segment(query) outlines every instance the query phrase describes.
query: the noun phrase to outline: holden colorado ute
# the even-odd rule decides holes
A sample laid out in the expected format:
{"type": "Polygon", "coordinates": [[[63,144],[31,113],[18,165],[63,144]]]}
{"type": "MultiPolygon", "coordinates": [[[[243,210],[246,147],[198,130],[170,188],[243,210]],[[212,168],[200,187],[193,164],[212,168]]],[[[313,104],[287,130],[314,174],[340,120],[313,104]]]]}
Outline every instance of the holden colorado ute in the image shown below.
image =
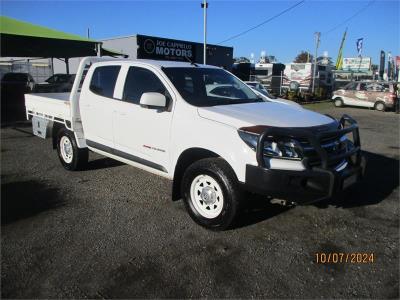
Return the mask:
{"type": "Polygon", "coordinates": [[[209,229],[222,230],[233,224],[245,195],[250,192],[280,199],[292,204],[303,204],[329,197],[359,181],[365,171],[365,160],[361,152],[359,130],[356,121],[344,114],[339,120],[286,103],[271,102],[261,98],[248,86],[230,73],[218,67],[182,62],[139,60],[120,60],[95,57],[87,57],[81,61],[71,93],[26,94],[25,99],[27,119],[31,119],[34,133],[43,138],[52,138],[53,145],[64,168],[71,171],[83,169],[88,160],[89,150],[167,178],[172,181],[172,199],[183,198],[188,213],[195,222],[209,229]]]}

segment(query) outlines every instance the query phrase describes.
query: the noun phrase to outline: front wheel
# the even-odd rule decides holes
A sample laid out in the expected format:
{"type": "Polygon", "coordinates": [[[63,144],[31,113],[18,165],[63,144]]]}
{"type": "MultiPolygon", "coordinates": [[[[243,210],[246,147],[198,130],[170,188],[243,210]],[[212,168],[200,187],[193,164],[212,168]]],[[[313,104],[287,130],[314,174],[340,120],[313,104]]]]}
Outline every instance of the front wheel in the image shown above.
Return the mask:
{"type": "Polygon", "coordinates": [[[336,98],[334,101],[335,108],[336,107],[343,107],[343,100],[339,98],[336,98]]]}
{"type": "Polygon", "coordinates": [[[88,161],[88,148],[78,148],[75,138],[74,134],[66,128],[61,128],[57,135],[57,152],[61,163],[65,169],[72,171],[79,170],[83,169],[86,165],[88,161]]]}
{"type": "Polygon", "coordinates": [[[239,211],[239,207],[241,195],[236,177],[232,169],[227,162],[220,158],[209,158],[203,159],[194,163],[185,171],[182,183],[182,193],[187,211],[193,220],[200,225],[206,228],[214,230],[224,230],[232,226],[239,211]]]}

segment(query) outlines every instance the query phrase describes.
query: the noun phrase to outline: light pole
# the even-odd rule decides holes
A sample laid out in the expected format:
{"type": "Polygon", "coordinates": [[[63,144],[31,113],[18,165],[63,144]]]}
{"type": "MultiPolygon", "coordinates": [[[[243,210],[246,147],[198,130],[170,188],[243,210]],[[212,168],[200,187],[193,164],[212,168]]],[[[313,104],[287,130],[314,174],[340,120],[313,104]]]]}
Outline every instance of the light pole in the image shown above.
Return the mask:
{"type": "Polygon", "coordinates": [[[203,9],[203,17],[204,33],[204,37],[203,54],[203,64],[206,64],[206,51],[207,45],[206,41],[207,33],[207,11],[208,5],[207,0],[204,0],[202,4],[201,2],[201,6],[203,9]]]}
{"type": "Polygon", "coordinates": [[[319,46],[321,33],[319,32],[315,32],[316,44],[315,54],[314,61],[313,75],[312,86],[312,93],[316,92],[315,91],[315,80],[317,65],[317,58],[318,48],[319,46]]]}

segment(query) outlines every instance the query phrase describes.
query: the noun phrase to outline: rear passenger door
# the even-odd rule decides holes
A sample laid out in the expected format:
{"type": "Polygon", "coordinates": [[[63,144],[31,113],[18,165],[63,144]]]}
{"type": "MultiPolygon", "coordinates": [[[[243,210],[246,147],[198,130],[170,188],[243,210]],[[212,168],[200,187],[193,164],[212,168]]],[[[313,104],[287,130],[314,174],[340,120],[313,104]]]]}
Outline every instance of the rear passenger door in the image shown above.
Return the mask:
{"type": "Polygon", "coordinates": [[[157,71],[146,67],[138,66],[124,66],[126,74],[126,79],[117,96],[121,100],[116,104],[113,117],[114,135],[115,148],[119,153],[118,155],[134,162],[142,164],[157,170],[166,172],[169,164],[169,152],[170,130],[172,116],[173,100],[171,96],[172,90],[168,89],[165,80],[160,76],[156,74],[157,71]],[[143,107],[139,104],[142,94],[147,92],[157,92],[165,95],[167,99],[167,105],[166,109],[143,107]]]}
{"type": "Polygon", "coordinates": [[[371,93],[368,89],[367,83],[359,83],[358,89],[356,93],[357,102],[355,103],[357,106],[368,107],[370,106],[369,98],[371,97],[371,93]]]}
{"type": "Polygon", "coordinates": [[[93,72],[91,78],[90,83],[88,88],[84,88],[80,98],[80,108],[83,127],[86,140],[88,145],[103,150],[114,147],[113,136],[113,129],[112,120],[115,102],[119,102],[114,97],[114,92],[116,83],[121,66],[117,65],[106,65],[96,67],[93,72]]]}

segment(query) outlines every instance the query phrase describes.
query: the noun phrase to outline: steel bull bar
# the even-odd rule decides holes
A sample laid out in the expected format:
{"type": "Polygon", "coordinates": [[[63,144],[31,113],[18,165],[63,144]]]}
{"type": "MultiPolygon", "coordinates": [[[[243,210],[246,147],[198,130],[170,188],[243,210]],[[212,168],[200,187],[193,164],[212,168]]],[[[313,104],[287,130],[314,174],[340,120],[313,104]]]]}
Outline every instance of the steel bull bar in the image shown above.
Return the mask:
{"type": "Polygon", "coordinates": [[[344,189],[360,180],[363,176],[365,172],[366,160],[361,152],[361,148],[359,130],[357,122],[352,118],[345,114],[339,119],[337,130],[330,130],[322,132],[316,132],[306,128],[291,128],[267,127],[259,136],[256,152],[258,166],[246,165],[246,178],[245,187],[253,191],[299,204],[318,201],[332,196],[337,192],[344,189]],[[303,156],[302,161],[307,169],[302,171],[282,170],[268,168],[266,164],[264,150],[264,142],[268,140],[280,141],[278,139],[292,139],[297,142],[296,147],[303,154],[307,151],[299,141],[306,141],[312,148],[315,152],[317,158],[321,162],[316,166],[311,166],[310,157],[303,156]],[[352,134],[353,140],[353,147],[339,154],[329,154],[322,144],[323,139],[339,139],[348,133],[352,134]],[[342,170],[336,171],[334,163],[347,159],[347,166],[342,170]]]}

